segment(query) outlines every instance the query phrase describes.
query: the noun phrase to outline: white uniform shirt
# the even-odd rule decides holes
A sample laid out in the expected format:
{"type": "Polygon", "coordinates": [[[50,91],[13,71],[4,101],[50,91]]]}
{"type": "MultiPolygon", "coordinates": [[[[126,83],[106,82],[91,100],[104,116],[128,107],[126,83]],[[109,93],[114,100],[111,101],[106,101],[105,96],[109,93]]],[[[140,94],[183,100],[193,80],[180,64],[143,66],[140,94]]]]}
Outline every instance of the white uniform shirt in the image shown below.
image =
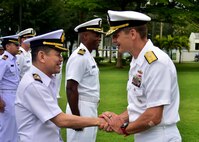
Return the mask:
{"type": "Polygon", "coordinates": [[[78,88],[79,95],[81,96],[81,95],[89,97],[94,97],[99,100],[100,95],[99,92],[100,87],[99,82],[99,70],[97,65],[94,59],[86,47],[81,43],[79,47],[73,52],[69,59],[67,63],[66,70],[66,81],[72,79],[78,82],[79,83],[78,88]],[[84,49],[85,50],[85,54],[83,55],[78,54],[78,52],[80,49],[84,49]]]}
{"type": "Polygon", "coordinates": [[[18,86],[20,80],[19,75],[19,68],[17,64],[16,63],[16,57],[9,53],[10,52],[5,51],[4,52],[0,59],[0,90],[16,90],[18,86]],[[5,56],[3,55],[7,56],[7,59],[1,59],[5,56]]]}
{"type": "Polygon", "coordinates": [[[17,62],[19,66],[20,70],[20,78],[22,78],[26,71],[27,72],[28,71],[32,64],[31,51],[29,50],[28,52],[21,47],[20,47],[19,51],[20,49],[21,53],[17,55],[17,62]]]}
{"type": "Polygon", "coordinates": [[[60,142],[59,129],[54,123],[49,120],[62,112],[57,103],[56,94],[55,90],[54,79],[53,80],[46,75],[38,69],[36,67],[32,66],[29,71],[25,74],[21,81],[17,90],[17,94],[15,104],[16,118],[19,137],[20,138],[18,138],[20,142],[60,142]],[[36,80],[33,78],[33,74],[37,74],[41,77],[41,81],[36,80]]]}
{"type": "Polygon", "coordinates": [[[149,39],[145,46],[140,53],[137,59],[133,58],[131,64],[129,72],[129,78],[127,86],[128,96],[128,111],[130,122],[134,121],[148,108],[164,105],[163,114],[162,122],[158,125],[167,125],[174,124],[179,121],[179,116],[178,112],[179,106],[179,91],[177,79],[176,70],[174,65],[172,61],[168,56],[168,55],[158,48],[154,46],[149,39]],[[155,55],[156,55],[158,59],[150,64],[147,61],[144,56],[147,51],[153,51],[155,55]]]}

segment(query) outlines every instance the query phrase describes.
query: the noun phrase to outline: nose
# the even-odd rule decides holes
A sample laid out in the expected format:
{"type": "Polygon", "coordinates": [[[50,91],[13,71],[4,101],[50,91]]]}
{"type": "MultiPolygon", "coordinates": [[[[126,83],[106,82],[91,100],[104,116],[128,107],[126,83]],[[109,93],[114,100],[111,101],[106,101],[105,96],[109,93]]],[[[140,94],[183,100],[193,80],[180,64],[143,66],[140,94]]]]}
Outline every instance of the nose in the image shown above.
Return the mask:
{"type": "Polygon", "coordinates": [[[60,56],[60,60],[62,63],[63,59],[63,56],[60,56]]]}

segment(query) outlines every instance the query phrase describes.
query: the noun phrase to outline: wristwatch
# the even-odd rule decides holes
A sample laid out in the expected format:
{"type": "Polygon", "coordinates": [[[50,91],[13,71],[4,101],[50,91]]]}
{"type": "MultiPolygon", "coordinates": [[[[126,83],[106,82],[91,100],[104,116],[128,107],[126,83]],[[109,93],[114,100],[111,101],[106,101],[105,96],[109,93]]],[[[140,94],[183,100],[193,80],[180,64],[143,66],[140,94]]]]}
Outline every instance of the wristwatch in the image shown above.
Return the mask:
{"type": "Polygon", "coordinates": [[[127,125],[128,127],[129,122],[126,122],[120,127],[124,135],[126,136],[130,135],[126,132],[127,125]]]}

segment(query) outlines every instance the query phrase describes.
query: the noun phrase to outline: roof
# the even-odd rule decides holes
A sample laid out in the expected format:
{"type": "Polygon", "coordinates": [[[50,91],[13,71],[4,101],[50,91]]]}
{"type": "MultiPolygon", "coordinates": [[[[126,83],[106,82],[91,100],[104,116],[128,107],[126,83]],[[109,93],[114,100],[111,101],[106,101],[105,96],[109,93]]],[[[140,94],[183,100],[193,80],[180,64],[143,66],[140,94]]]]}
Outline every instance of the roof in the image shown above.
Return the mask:
{"type": "Polygon", "coordinates": [[[199,33],[193,33],[195,34],[195,38],[198,39],[199,39],[199,33]]]}
{"type": "Polygon", "coordinates": [[[191,37],[195,39],[199,39],[199,33],[194,33],[192,32],[190,36],[191,37]]]}

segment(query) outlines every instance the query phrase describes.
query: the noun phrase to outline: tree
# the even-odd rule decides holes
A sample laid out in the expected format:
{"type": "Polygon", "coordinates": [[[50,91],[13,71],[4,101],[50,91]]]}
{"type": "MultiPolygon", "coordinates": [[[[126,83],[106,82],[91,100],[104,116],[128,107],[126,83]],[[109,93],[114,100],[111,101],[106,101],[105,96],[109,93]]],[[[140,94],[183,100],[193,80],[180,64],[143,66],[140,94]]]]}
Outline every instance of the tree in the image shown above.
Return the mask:
{"type": "Polygon", "coordinates": [[[189,51],[190,47],[189,45],[189,41],[188,37],[184,36],[177,36],[175,37],[174,37],[177,42],[177,47],[176,47],[179,51],[180,54],[178,55],[180,56],[179,59],[179,63],[183,62],[182,61],[182,50],[185,49],[189,51]]]}
{"type": "Polygon", "coordinates": [[[180,54],[179,57],[180,55],[179,59],[179,63],[181,63],[182,50],[185,49],[189,51],[189,40],[187,36],[177,36],[171,37],[173,36],[169,35],[166,37],[162,37],[161,39],[159,35],[158,34],[154,40],[154,45],[155,45],[160,48],[166,50],[167,54],[169,54],[172,60],[172,50],[174,49],[178,49],[180,54]]]}

